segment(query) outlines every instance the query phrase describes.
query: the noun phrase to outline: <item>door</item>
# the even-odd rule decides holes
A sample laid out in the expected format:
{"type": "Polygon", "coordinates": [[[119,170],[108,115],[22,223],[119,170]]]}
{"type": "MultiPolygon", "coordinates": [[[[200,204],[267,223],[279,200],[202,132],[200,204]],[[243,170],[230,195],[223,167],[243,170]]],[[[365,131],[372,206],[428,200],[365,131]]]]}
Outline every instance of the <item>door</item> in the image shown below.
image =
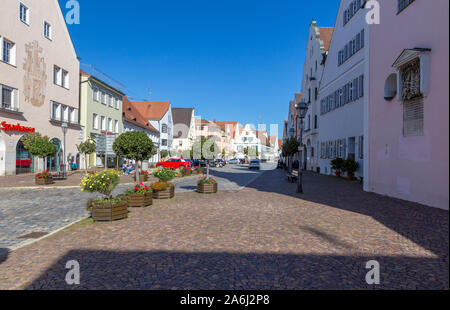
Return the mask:
{"type": "Polygon", "coordinates": [[[32,158],[31,155],[28,150],[26,150],[22,141],[22,139],[20,139],[17,144],[16,149],[16,174],[22,174],[31,173],[32,158]]]}

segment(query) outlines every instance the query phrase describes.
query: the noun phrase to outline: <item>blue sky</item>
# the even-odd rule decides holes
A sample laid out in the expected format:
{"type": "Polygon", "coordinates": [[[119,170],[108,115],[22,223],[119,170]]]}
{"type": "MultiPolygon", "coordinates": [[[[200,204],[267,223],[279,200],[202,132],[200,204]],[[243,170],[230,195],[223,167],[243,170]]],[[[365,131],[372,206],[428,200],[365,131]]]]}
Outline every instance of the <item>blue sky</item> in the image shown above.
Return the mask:
{"type": "MultiPolygon", "coordinates": [[[[316,19],[319,26],[334,26],[339,0],[310,1],[304,0],[157,0],[130,0],[126,1],[112,0],[79,0],[81,11],[81,24],[68,27],[82,63],[91,64],[123,84],[129,96],[138,99],[148,99],[152,101],[171,101],[173,107],[195,107],[196,114],[211,120],[238,121],[242,124],[279,124],[281,137],[283,120],[287,117],[289,101],[300,88],[309,25],[312,19],[316,19]]],[[[64,13],[67,0],[59,0],[64,13]]]]}

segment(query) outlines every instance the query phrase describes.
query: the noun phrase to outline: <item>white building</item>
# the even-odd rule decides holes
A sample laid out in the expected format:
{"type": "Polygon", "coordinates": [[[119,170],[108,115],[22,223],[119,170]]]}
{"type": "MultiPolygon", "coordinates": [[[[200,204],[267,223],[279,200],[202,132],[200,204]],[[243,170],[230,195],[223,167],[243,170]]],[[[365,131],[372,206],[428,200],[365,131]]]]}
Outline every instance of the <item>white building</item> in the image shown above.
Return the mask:
{"type": "Polygon", "coordinates": [[[368,45],[368,25],[365,20],[367,10],[362,8],[363,0],[341,0],[334,30],[319,89],[320,114],[319,119],[319,128],[320,156],[318,163],[321,173],[328,174],[332,173],[330,161],[337,157],[355,159],[360,165],[359,171],[355,175],[362,178],[367,179],[367,161],[364,160],[367,153],[367,146],[365,142],[368,99],[368,56],[369,52],[368,45]]]}
{"type": "MultiPolygon", "coordinates": [[[[123,124],[122,128],[123,133],[131,131],[137,131],[144,132],[150,138],[157,149],[159,149],[160,137],[159,131],[154,127],[141,115],[130,101],[125,97],[123,97],[123,124]]],[[[159,161],[158,152],[152,157],[148,159],[148,163],[155,163],[159,161]]],[[[144,166],[147,164],[144,161],[144,166]]],[[[143,167],[145,171],[146,167],[143,167]]]]}
{"type": "Polygon", "coordinates": [[[159,142],[159,148],[158,153],[159,159],[165,156],[161,156],[161,152],[165,152],[170,153],[173,149],[173,122],[172,111],[170,102],[165,102],[133,101],[132,104],[143,117],[160,133],[159,142]]]}
{"type": "Polygon", "coordinates": [[[327,56],[333,31],[333,27],[318,27],[316,21],[310,23],[306,55],[303,74],[302,85],[303,100],[308,106],[308,110],[303,125],[304,130],[303,137],[303,142],[305,146],[304,161],[307,170],[317,171],[318,165],[320,147],[318,138],[319,128],[319,115],[320,111],[319,98],[319,89],[323,71],[327,56]]]}
{"type": "Polygon", "coordinates": [[[181,157],[187,158],[190,157],[190,152],[197,137],[196,135],[196,131],[195,110],[192,108],[172,108],[172,112],[174,127],[173,126],[174,138],[173,147],[176,152],[181,157]]]}

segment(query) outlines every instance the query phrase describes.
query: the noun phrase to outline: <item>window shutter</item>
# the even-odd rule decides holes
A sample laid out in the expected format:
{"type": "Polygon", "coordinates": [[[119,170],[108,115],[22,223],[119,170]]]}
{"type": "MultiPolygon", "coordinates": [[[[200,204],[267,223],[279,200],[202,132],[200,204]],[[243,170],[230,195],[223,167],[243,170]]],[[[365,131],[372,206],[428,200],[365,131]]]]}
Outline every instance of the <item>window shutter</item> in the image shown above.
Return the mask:
{"type": "Polygon", "coordinates": [[[405,137],[412,136],[422,136],[424,132],[424,114],[423,97],[419,97],[412,100],[403,102],[403,109],[404,115],[403,119],[404,127],[403,131],[405,137]]]}
{"type": "Polygon", "coordinates": [[[359,81],[357,77],[353,82],[354,88],[354,95],[356,101],[359,97],[359,86],[358,88],[359,81]]]}
{"type": "Polygon", "coordinates": [[[343,141],[343,158],[346,159],[347,157],[347,143],[346,139],[341,140],[343,141]]]}

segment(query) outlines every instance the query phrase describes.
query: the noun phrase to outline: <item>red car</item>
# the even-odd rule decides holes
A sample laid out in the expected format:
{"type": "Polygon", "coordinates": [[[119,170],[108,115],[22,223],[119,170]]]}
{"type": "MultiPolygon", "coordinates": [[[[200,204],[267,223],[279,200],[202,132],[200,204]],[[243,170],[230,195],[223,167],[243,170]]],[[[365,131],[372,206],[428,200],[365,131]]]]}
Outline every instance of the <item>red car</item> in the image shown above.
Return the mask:
{"type": "Polygon", "coordinates": [[[157,168],[164,167],[162,168],[175,169],[189,169],[192,167],[191,166],[190,162],[186,161],[183,159],[170,159],[168,160],[163,162],[159,162],[156,166],[157,168]]]}

